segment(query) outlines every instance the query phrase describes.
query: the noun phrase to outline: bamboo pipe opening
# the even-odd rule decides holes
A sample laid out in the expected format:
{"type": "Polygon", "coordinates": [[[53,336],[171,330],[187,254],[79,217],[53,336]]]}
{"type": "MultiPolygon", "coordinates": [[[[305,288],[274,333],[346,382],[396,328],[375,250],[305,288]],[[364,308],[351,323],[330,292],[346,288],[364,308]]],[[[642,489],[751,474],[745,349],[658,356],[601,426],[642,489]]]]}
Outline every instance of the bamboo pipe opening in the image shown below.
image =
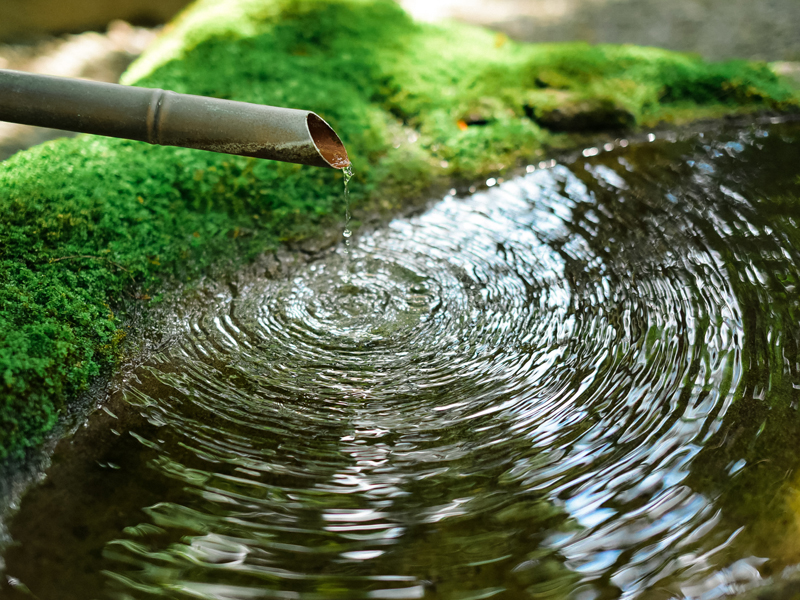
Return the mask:
{"type": "Polygon", "coordinates": [[[350,162],[345,147],[333,129],[321,118],[313,113],[309,113],[307,117],[307,124],[311,138],[315,146],[322,157],[331,167],[339,169],[349,166],[350,162]]]}

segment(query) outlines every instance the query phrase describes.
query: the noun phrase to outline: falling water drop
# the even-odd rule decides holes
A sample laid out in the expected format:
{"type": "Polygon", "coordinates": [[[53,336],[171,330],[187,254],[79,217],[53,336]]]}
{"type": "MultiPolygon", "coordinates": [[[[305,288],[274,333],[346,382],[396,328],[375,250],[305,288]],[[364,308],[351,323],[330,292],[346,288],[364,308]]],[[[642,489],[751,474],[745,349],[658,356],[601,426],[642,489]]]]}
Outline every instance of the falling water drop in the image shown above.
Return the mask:
{"type": "Polygon", "coordinates": [[[342,169],[344,181],[344,191],[345,213],[345,221],[343,233],[343,237],[345,238],[345,253],[349,253],[350,241],[350,237],[352,236],[352,232],[349,228],[349,223],[351,219],[349,200],[349,190],[348,185],[353,175],[352,165],[348,165],[342,169]]]}

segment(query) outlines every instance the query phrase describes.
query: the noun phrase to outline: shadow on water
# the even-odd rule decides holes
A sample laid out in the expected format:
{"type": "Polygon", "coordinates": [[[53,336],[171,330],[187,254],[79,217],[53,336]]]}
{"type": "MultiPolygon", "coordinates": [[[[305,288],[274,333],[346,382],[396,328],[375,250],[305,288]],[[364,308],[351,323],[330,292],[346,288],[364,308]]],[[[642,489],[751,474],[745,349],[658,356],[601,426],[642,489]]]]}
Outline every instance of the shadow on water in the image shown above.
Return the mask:
{"type": "Polygon", "coordinates": [[[274,277],[244,277],[175,308],[174,341],[121,381],[108,404],[71,438],[60,443],[44,483],[28,492],[8,527],[14,542],[5,553],[6,577],[1,597],[76,598],[396,598],[716,598],[757,586],[800,563],[798,474],[798,273],[800,241],[800,125],[775,124],[725,128],[618,147],[614,143],[573,161],[531,168],[528,174],[466,198],[446,197],[423,214],[361,237],[350,250],[284,268],[274,277]]]}

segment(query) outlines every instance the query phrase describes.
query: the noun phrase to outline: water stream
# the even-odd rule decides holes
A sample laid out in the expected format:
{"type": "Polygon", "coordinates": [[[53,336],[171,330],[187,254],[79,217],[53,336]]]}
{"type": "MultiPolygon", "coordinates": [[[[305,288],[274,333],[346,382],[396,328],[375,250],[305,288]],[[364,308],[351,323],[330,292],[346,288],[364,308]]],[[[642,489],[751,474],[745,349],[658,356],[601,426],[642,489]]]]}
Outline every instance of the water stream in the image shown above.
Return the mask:
{"type": "Polygon", "coordinates": [[[349,253],[350,243],[350,239],[352,235],[352,232],[349,228],[351,217],[349,191],[349,183],[353,176],[353,169],[350,165],[342,169],[344,190],[343,192],[345,208],[345,217],[343,235],[345,242],[345,253],[349,253]]]}
{"type": "Polygon", "coordinates": [[[447,196],[418,217],[395,221],[334,253],[220,286],[202,302],[188,300],[175,311],[172,340],[126,377],[88,426],[58,447],[46,480],[27,494],[8,528],[15,543],[5,553],[7,578],[0,597],[53,599],[340,599],[717,598],[790,575],[800,560],[798,365],[800,246],[800,124],[730,126],[590,149],[574,159],[531,166],[526,174],[466,197],[447,196]]]}

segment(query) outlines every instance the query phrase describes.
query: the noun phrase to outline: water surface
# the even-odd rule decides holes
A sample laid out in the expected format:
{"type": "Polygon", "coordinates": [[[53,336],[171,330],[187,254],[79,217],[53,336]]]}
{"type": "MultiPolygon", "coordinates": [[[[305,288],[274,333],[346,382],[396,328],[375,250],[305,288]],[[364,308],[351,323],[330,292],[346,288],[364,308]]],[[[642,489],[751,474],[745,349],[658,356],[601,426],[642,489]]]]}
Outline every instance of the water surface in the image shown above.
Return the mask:
{"type": "Polygon", "coordinates": [[[260,277],[244,277],[176,308],[171,341],[126,377],[88,426],[59,446],[45,481],[27,494],[11,524],[2,597],[75,598],[329,599],[717,598],[782,578],[800,561],[798,387],[800,203],[800,125],[759,124],[683,134],[663,133],[650,140],[589,149],[575,159],[531,165],[526,174],[467,197],[447,196],[424,213],[361,237],[349,247],[303,264],[278,264],[260,277]]]}

